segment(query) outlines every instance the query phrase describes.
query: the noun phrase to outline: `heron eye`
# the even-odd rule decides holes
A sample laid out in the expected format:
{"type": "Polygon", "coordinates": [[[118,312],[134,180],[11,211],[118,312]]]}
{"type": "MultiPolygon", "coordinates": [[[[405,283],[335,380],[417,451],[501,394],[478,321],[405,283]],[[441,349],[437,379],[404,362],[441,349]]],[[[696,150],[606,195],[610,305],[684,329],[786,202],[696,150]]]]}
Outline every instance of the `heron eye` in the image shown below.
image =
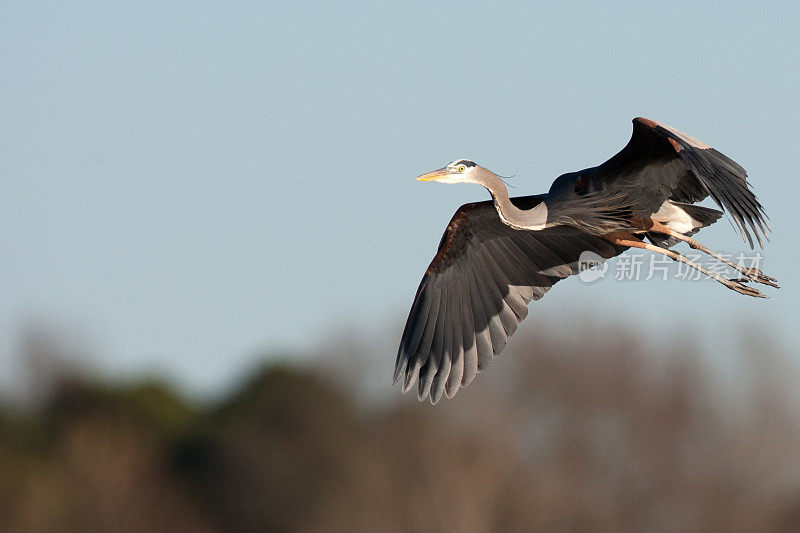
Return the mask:
{"type": "Polygon", "coordinates": [[[459,172],[464,172],[466,168],[464,165],[460,165],[459,168],[459,172]]]}

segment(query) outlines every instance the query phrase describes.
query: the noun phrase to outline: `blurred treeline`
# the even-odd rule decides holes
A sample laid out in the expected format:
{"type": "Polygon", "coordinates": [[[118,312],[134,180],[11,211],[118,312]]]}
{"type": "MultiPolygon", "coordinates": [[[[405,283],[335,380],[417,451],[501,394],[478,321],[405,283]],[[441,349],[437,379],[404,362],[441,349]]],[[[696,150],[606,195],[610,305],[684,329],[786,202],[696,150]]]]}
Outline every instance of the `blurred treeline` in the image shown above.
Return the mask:
{"type": "Polygon", "coordinates": [[[9,531],[678,531],[800,531],[800,430],[796,374],[787,353],[762,340],[766,335],[743,335],[738,351],[707,354],[679,330],[646,336],[631,329],[577,321],[570,326],[550,327],[525,324],[503,355],[466,390],[434,407],[387,387],[393,345],[378,354],[356,343],[338,343],[317,358],[259,368],[222,397],[202,403],[187,401],[167,383],[151,380],[123,384],[68,370],[37,384],[41,397],[25,408],[8,403],[0,411],[0,528],[9,531]]]}

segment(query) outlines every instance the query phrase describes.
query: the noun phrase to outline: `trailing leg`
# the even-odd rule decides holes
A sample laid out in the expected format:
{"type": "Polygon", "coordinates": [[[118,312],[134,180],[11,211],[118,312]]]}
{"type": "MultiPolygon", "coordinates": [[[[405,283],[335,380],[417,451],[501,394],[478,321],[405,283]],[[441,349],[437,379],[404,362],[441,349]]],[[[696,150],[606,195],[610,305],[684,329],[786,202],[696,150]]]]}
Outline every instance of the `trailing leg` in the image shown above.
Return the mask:
{"type": "Polygon", "coordinates": [[[629,232],[617,232],[603,236],[605,239],[614,244],[631,247],[640,248],[667,256],[677,262],[681,262],[698,271],[731,289],[742,294],[755,297],[765,298],[768,297],[756,289],[743,284],[742,280],[730,280],[710,271],[698,264],[693,262],[678,252],[644,242],[629,232]]]}
{"type": "Polygon", "coordinates": [[[751,280],[755,282],[778,288],[777,280],[771,277],[766,275],[758,269],[753,267],[745,267],[725,257],[721,254],[711,249],[694,239],[671,229],[657,221],[651,219],[649,220],[634,220],[634,224],[641,229],[666,235],[687,243],[692,248],[711,256],[736,270],[751,280]]]}

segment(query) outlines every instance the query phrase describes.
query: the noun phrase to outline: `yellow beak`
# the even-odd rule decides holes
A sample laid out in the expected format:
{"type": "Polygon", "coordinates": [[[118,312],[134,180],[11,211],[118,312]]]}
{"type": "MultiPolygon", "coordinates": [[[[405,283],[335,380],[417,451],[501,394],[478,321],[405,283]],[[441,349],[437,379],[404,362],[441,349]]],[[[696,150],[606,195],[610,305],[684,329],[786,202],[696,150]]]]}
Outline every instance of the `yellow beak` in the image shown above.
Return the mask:
{"type": "Polygon", "coordinates": [[[447,168],[442,168],[423,174],[415,178],[415,180],[420,181],[435,181],[449,175],[447,168]]]}

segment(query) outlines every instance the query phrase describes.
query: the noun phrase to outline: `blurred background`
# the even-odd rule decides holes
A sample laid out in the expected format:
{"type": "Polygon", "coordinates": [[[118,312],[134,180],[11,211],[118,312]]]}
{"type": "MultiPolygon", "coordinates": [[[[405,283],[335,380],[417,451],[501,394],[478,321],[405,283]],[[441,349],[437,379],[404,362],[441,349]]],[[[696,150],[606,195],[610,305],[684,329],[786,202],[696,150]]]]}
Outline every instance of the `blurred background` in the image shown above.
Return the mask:
{"type": "MultiPolygon", "coordinates": [[[[352,531],[635,530],[800,530],[800,328],[792,265],[800,260],[793,218],[800,154],[799,4],[595,5],[408,3],[401,6],[301,3],[4,3],[0,31],[0,530],[352,531]],[[742,164],[771,219],[772,241],[761,254],[760,268],[783,283],[770,300],[748,299],[707,280],[655,279],[636,281],[567,279],[537,303],[502,355],[470,387],[435,407],[401,395],[390,383],[397,341],[419,281],[454,210],[465,202],[489,198],[482,188],[415,183],[412,177],[464,155],[503,175],[511,175],[512,196],[544,192],[559,174],[598,164],[625,146],[634,116],[648,116],[695,135],[742,164]]],[[[750,252],[725,220],[703,231],[701,240],[726,253],[750,252]]]]}

